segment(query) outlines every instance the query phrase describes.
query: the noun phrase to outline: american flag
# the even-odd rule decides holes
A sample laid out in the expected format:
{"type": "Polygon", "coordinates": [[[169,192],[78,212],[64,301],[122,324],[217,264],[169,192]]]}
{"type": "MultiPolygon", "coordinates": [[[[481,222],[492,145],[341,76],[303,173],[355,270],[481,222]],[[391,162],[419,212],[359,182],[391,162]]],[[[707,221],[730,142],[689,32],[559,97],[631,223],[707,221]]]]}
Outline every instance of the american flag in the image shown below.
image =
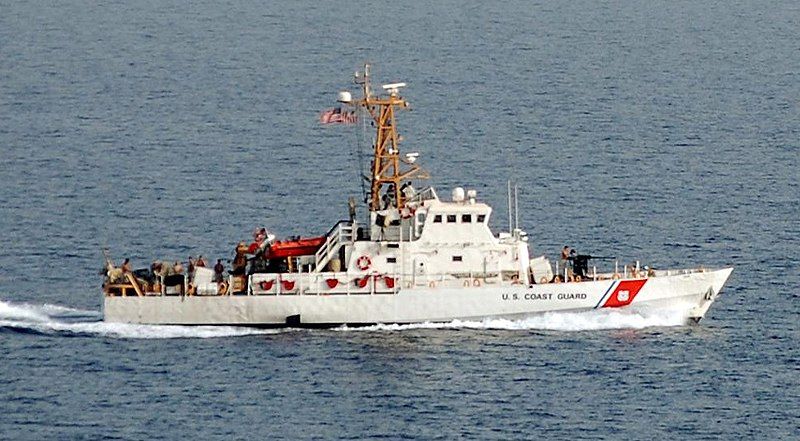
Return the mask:
{"type": "Polygon", "coordinates": [[[320,122],[323,124],[330,124],[335,123],[350,124],[357,123],[358,117],[355,111],[343,111],[341,107],[336,107],[338,108],[329,109],[322,112],[320,116],[320,122]]]}

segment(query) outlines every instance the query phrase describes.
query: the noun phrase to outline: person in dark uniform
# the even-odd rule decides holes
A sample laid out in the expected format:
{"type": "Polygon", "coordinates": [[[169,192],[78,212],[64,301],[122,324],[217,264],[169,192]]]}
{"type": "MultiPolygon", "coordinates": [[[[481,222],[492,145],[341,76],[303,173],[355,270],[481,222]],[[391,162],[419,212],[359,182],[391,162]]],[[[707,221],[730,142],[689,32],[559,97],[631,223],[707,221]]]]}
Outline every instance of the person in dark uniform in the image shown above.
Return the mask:
{"type": "Polygon", "coordinates": [[[218,283],[223,281],[223,276],[225,269],[225,267],[221,259],[218,259],[217,262],[214,267],[214,281],[218,283]]]}

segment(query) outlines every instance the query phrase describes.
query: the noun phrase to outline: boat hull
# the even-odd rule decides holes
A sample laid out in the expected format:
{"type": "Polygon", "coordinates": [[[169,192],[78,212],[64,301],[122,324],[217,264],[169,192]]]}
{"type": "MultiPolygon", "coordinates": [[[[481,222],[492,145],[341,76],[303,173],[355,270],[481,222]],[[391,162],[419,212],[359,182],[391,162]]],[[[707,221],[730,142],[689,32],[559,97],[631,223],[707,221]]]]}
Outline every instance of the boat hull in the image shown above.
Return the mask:
{"type": "Polygon", "coordinates": [[[444,322],[455,320],[480,320],[490,318],[517,319],[548,312],[579,311],[601,308],[645,308],[684,309],[687,319],[699,321],[719,294],[733,268],[698,271],[660,277],[525,286],[517,285],[492,286],[488,285],[458,288],[422,287],[399,289],[395,293],[334,295],[310,294],[211,296],[104,296],[104,317],[106,321],[143,324],[270,326],[331,326],[345,324],[444,322]]]}

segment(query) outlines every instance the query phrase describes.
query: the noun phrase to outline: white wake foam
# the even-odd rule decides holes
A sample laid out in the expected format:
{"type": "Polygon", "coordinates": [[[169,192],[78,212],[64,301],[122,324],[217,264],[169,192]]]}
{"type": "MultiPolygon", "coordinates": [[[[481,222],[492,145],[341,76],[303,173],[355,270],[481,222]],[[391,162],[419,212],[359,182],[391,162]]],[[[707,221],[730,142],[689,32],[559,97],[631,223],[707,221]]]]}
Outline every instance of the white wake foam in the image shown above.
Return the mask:
{"type": "Polygon", "coordinates": [[[456,320],[441,323],[431,322],[412,324],[381,324],[373,326],[355,328],[341,327],[335,330],[340,331],[399,331],[419,329],[476,329],[499,330],[547,330],[572,332],[579,331],[623,329],[640,329],[652,327],[668,327],[685,325],[688,319],[688,314],[685,309],[673,310],[665,310],[661,309],[652,311],[623,309],[600,309],[584,312],[550,312],[518,320],[498,319],[487,319],[480,321],[468,321],[456,320]]]}
{"type": "MultiPolygon", "coordinates": [[[[213,326],[140,325],[103,322],[101,312],[93,310],[81,310],[58,305],[45,304],[41,305],[0,301],[0,326],[33,331],[45,334],[86,334],[102,337],[140,339],[208,338],[231,337],[284,332],[280,330],[269,330],[241,327],[213,326]]],[[[353,328],[344,326],[334,329],[338,331],[400,331],[420,329],[475,329],[498,330],[527,330],[580,331],[682,326],[688,321],[687,309],[665,310],[599,309],[585,312],[552,312],[517,320],[497,319],[487,319],[480,321],[455,320],[448,322],[405,324],[385,324],[353,328]]]]}
{"type": "Polygon", "coordinates": [[[13,303],[0,300],[0,326],[34,331],[46,334],[56,334],[61,333],[94,335],[103,337],[141,339],[198,338],[207,338],[230,337],[275,333],[281,331],[227,326],[165,326],[110,323],[101,321],[103,315],[98,311],[82,310],[51,304],[37,305],[22,303],[13,303]]]}

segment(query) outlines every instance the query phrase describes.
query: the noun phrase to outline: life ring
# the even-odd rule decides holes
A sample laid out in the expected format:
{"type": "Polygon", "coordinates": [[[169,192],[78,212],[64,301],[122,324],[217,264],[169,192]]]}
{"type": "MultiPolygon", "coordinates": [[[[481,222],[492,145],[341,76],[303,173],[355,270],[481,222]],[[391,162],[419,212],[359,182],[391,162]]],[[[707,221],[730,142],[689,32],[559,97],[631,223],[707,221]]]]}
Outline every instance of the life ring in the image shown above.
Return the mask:
{"type": "Polygon", "coordinates": [[[414,216],[415,212],[415,208],[413,207],[406,206],[400,211],[401,217],[401,218],[406,219],[408,219],[414,216]]]}
{"type": "Polygon", "coordinates": [[[620,274],[618,273],[614,273],[612,277],[612,279],[616,280],[620,279],[620,274]]]}
{"type": "Polygon", "coordinates": [[[428,285],[431,288],[435,288],[436,286],[436,285],[435,281],[430,281],[428,285]]]}
{"type": "Polygon", "coordinates": [[[410,289],[412,287],[412,283],[411,281],[407,281],[405,284],[405,287],[410,289]]]}
{"type": "Polygon", "coordinates": [[[546,284],[548,283],[548,279],[544,276],[540,278],[540,284],[546,284]]]}
{"type": "Polygon", "coordinates": [[[470,281],[468,280],[464,280],[463,285],[465,287],[469,287],[470,285],[470,281]]]}
{"type": "Polygon", "coordinates": [[[370,257],[366,255],[362,255],[357,259],[356,264],[359,269],[363,271],[367,270],[369,269],[371,265],[371,261],[370,257]]]}
{"type": "Polygon", "coordinates": [[[481,282],[480,280],[476,278],[475,280],[474,278],[472,283],[474,285],[472,286],[479,287],[481,286],[481,282]]]}
{"type": "Polygon", "coordinates": [[[226,282],[223,281],[218,283],[218,295],[226,295],[227,293],[227,289],[228,287],[226,282]]]}

